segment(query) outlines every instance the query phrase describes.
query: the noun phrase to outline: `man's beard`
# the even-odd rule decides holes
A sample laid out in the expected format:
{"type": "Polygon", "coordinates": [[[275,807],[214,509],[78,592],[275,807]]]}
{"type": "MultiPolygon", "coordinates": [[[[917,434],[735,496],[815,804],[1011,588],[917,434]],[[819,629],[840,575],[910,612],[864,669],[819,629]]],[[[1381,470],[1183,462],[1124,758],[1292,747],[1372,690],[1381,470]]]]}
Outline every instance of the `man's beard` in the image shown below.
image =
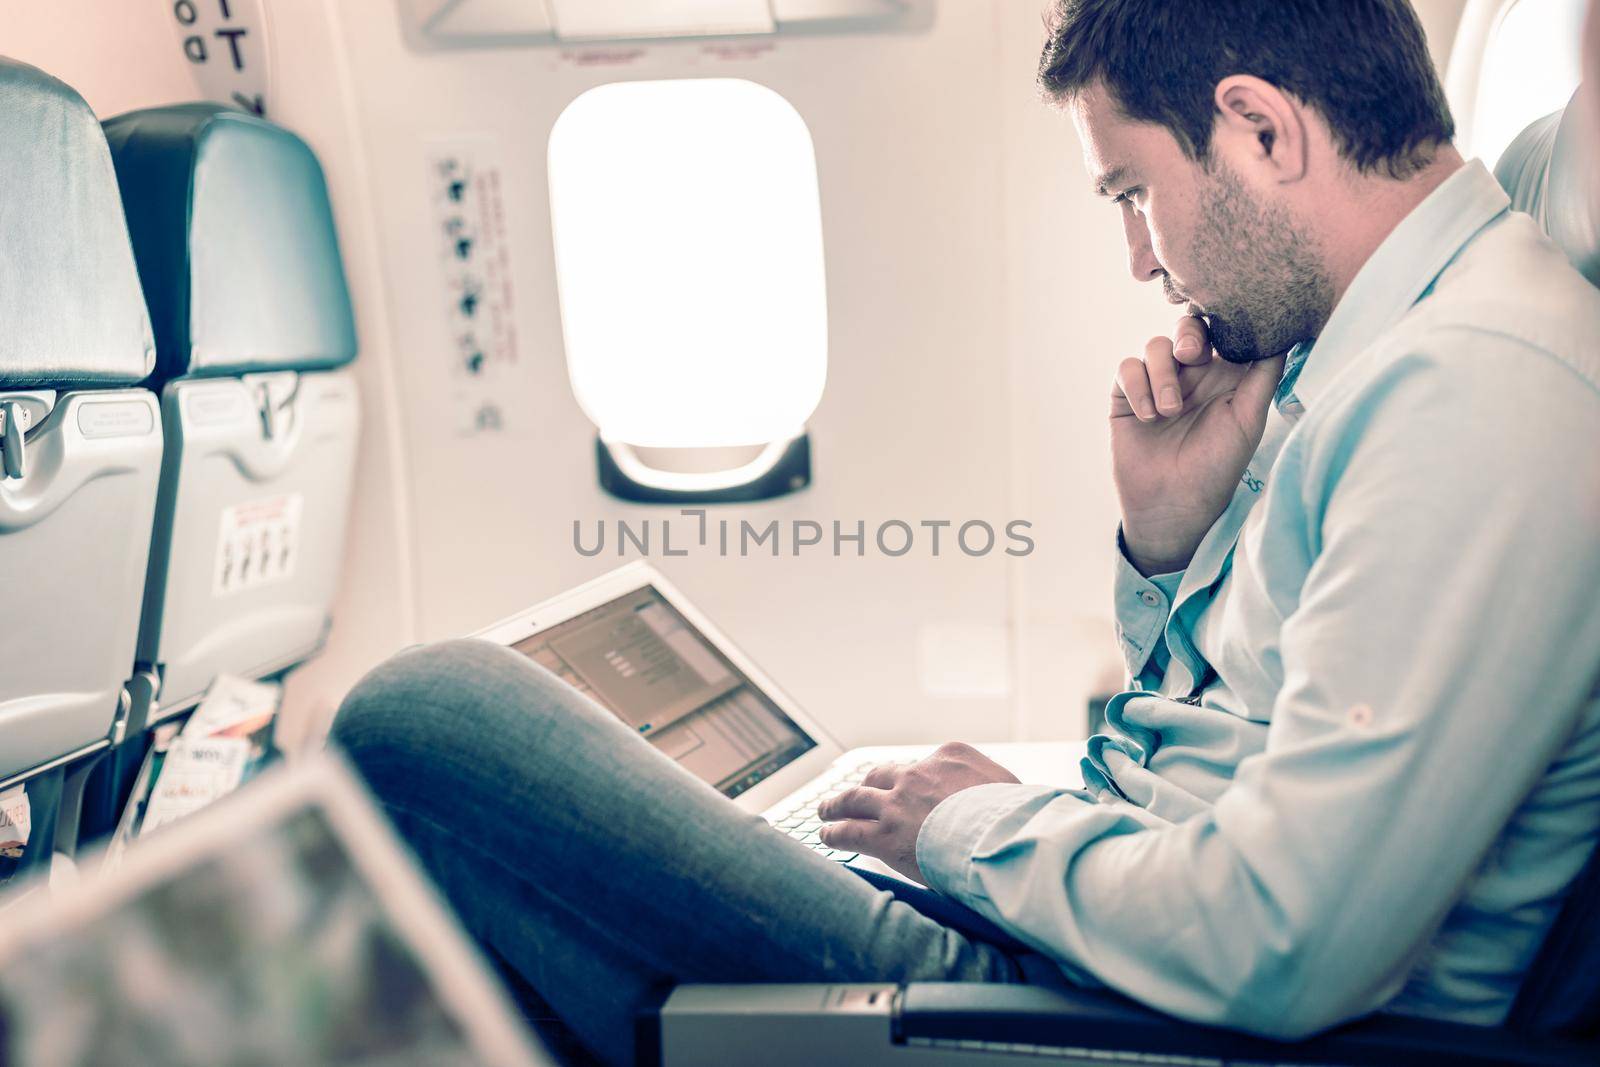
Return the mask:
{"type": "MultiPolygon", "coordinates": [[[[1315,246],[1283,208],[1260,203],[1219,160],[1209,166],[1211,179],[1201,196],[1201,220],[1195,236],[1195,272],[1217,296],[1200,310],[1207,324],[1210,340],[1217,353],[1230,362],[1246,363],[1283,354],[1298,343],[1314,339],[1332,313],[1332,284],[1317,257],[1315,246]]],[[[1180,302],[1186,299],[1169,276],[1164,282],[1169,301],[1180,302]]]]}

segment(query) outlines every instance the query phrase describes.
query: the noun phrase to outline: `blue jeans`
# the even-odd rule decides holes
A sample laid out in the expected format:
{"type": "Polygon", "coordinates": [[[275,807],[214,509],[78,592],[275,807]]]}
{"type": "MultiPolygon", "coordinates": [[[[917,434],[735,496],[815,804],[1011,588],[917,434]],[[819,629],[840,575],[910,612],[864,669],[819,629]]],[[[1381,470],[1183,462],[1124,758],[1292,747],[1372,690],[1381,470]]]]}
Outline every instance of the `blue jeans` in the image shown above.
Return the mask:
{"type": "Polygon", "coordinates": [[[680,982],[1018,981],[1066,982],[1059,969],[974,912],[931,891],[861,876],[779,834],[679,767],[608,713],[518,653],[481,641],[457,641],[406,651],[370,673],[346,698],[332,736],[358,768],[402,835],[471,933],[507,974],[531,1015],[547,1003],[591,1051],[611,1064],[632,1062],[633,1014],[656,988],[680,982]]]}

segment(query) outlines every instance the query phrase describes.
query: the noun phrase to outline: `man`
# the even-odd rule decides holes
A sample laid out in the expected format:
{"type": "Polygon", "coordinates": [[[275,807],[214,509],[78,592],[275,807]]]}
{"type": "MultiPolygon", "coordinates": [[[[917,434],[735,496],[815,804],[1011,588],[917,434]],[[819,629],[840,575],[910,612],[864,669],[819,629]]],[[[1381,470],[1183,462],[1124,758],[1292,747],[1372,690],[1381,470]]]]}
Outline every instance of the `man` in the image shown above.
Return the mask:
{"type": "Polygon", "coordinates": [[[1117,628],[1135,687],[1109,705],[1110,735],[1091,740],[1084,792],[1028,786],[963,745],[908,767],[883,767],[824,806],[824,842],[877,855],[938,892],[892,894],[770,832],[520,656],[464,642],[399,656],[351,694],[335,730],[465,920],[531,999],[542,996],[604,1058],[626,1060],[630,1012],[659,981],[930,979],[1099,983],[1186,1018],[1292,1038],[1378,1008],[1490,1024],[1500,1021],[1600,823],[1600,350],[1600,297],[1508,202],[1481,164],[1463,164],[1417,19],[1405,0],[1064,0],[1051,25],[1040,81],[1076,124],[1093,182],[1122,215],[1134,278],[1159,282],[1188,316],[1118,370],[1109,419],[1122,516],[1117,628]]]}

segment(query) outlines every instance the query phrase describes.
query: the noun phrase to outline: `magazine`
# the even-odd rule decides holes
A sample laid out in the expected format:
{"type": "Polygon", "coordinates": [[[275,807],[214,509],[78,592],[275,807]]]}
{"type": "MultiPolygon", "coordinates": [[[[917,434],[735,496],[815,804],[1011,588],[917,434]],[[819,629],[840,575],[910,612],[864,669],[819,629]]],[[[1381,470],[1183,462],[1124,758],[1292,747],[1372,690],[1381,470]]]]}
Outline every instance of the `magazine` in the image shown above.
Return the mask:
{"type": "Polygon", "coordinates": [[[20,869],[31,833],[31,806],[25,785],[17,785],[0,793],[0,885],[4,884],[20,869]]]}
{"type": "Polygon", "coordinates": [[[222,674],[212,684],[200,704],[185,723],[166,722],[153,728],[150,748],[136,778],[128,804],[108,846],[102,869],[115,870],[128,846],[139,837],[166,827],[231,793],[278,758],[273,736],[282,687],[222,674]]]}

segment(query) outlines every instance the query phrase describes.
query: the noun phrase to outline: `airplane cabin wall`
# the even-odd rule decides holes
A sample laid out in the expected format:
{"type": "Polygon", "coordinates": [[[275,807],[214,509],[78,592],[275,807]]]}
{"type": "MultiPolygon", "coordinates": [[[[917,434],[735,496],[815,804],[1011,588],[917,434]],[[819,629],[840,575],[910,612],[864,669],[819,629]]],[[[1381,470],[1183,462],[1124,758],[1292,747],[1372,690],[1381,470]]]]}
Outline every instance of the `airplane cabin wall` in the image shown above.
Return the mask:
{"type": "MultiPolygon", "coordinates": [[[[937,520],[1031,521],[1035,552],[1025,559],[945,551],[835,558],[831,554],[653,557],[656,564],[844,743],[1081,735],[1085,698],[1120,681],[1108,607],[1115,512],[1103,418],[1114,365],[1173,320],[1158,287],[1131,283],[1116,213],[1090,194],[1070,121],[1037,102],[1032,75],[1042,37],[1039,0],[943,0],[927,33],[771,39],[746,48],[691,41],[600,48],[554,47],[418,53],[404,43],[394,0],[267,0],[272,61],[271,115],[309,140],[327,169],[360,328],[364,425],[345,576],[328,650],[291,678],[285,724],[288,736],[316,737],[349,684],[386,654],[408,643],[464,634],[622,562],[613,553],[587,558],[574,549],[572,523],[657,523],[678,513],[612,501],[595,484],[592,429],[569,388],[554,279],[545,162],[549,130],[565,106],[587,88],[622,78],[745,77],[781,92],[806,120],[815,144],[825,236],[830,345],[826,391],[810,426],[815,452],[815,484],[779,501],[714,509],[712,520],[842,523],[937,520]],[[460,148],[501,173],[517,354],[497,382],[501,430],[462,436],[458,356],[448,317],[430,158],[460,148]]],[[[197,95],[163,0],[142,6],[99,0],[60,0],[0,14],[0,52],[41,66],[77,87],[101,115],[197,95]]],[[[1437,57],[1447,53],[1461,0],[1419,2],[1437,57]]],[[[674,544],[694,528],[674,518],[674,544]]]]}
{"type": "MultiPolygon", "coordinates": [[[[806,119],[815,145],[825,235],[830,344],[827,388],[810,427],[816,457],[815,484],[801,493],[763,504],[715,509],[730,522],[866,522],[980,519],[1002,528],[1009,512],[1006,349],[999,331],[1003,247],[996,215],[1003,166],[993,14],[985,5],[947,5],[933,33],[780,40],[751,50],[693,41],[587,49],[521,48],[420,55],[405,45],[391,4],[340,5],[383,252],[405,424],[421,639],[467,632],[618,564],[615,553],[587,559],[573,548],[573,522],[660,520],[678,511],[620,504],[601,493],[594,478],[593,433],[568,384],[554,276],[545,165],[549,131],[565,107],[584,90],[616,79],[746,77],[781,92],[806,119]],[[456,436],[449,413],[456,354],[445,316],[428,158],[438,145],[466,141],[501,168],[517,316],[517,364],[505,372],[499,398],[505,428],[469,437],[456,436]]],[[[654,561],[794,696],[847,742],[1010,734],[1007,557],[968,558],[946,546],[940,556],[721,555],[707,551],[654,561]],[[943,695],[923,685],[925,667],[955,675],[956,688],[993,695],[943,695]]]]}

